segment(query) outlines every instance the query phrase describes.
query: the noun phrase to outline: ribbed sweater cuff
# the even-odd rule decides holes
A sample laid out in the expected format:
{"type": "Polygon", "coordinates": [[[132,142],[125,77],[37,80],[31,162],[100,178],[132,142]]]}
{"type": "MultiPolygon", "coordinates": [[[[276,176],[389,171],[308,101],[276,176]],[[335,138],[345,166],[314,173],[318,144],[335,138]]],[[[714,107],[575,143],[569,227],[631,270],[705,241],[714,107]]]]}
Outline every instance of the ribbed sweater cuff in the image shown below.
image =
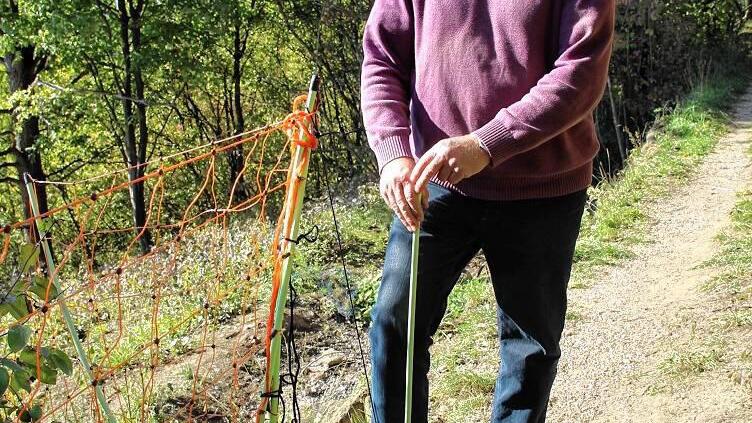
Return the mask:
{"type": "Polygon", "coordinates": [[[491,167],[495,167],[514,154],[515,144],[514,139],[510,131],[498,119],[493,119],[485,125],[473,132],[480,140],[483,145],[489,153],[491,157],[491,167]]]}
{"type": "Polygon", "coordinates": [[[395,159],[401,157],[412,157],[412,155],[409,143],[409,135],[402,136],[398,135],[383,138],[374,144],[372,148],[376,156],[378,167],[380,172],[386,164],[395,159]]]}

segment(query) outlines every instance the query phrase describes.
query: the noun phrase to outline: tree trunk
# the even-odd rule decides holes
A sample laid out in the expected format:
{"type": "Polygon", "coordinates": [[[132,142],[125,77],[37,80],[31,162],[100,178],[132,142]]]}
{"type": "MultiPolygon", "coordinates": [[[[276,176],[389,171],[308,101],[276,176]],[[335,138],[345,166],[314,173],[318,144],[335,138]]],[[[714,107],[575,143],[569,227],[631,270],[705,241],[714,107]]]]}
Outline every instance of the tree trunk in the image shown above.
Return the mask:
{"type": "MultiPolygon", "coordinates": [[[[13,110],[11,115],[15,134],[13,151],[19,186],[22,197],[24,217],[28,218],[32,216],[29,198],[23,182],[23,174],[28,173],[36,180],[45,180],[46,176],[42,162],[42,156],[39,150],[34,148],[38,140],[40,133],[39,118],[35,116],[21,118],[17,110],[13,110]]],[[[37,55],[34,46],[24,46],[8,54],[3,58],[8,78],[10,94],[29,89],[34,82],[39,72],[45,67],[46,57],[37,55]]],[[[46,185],[37,185],[36,190],[41,214],[48,210],[48,199],[46,185]]]]}
{"type": "MultiPolygon", "coordinates": [[[[128,176],[130,181],[135,181],[144,176],[148,136],[144,98],[144,86],[139,63],[133,64],[131,49],[131,43],[136,53],[140,47],[140,13],[142,9],[141,2],[134,8],[131,0],[126,7],[126,1],[120,0],[118,4],[120,23],[121,47],[124,67],[122,108],[125,128],[122,144],[122,148],[128,168],[128,176]],[[134,96],[133,89],[134,81],[136,86],[136,97],[137,103],[135,116],[133,111],[134,96]],[[136,137],[136,128],[138,124],[138,141],[136,137]]],[[[141,250],[145,254],[150,251],[152,243],[150,231],[145,229],[147,217],[144,182],[140,181],[131,184],[129,190],[135,230],[141,250]]]]}
{"type": "Polygon", "coordinates": [[[627,155],[626,146],[624,142],[622,128],[618,120],[617,111],[610,80],[610,76],[607,80],[607,88],[608,92],[611,111],[618,149],[620,155],[621,163],[622,168],[626,164],[627,155]]]}
{"type": "MultiPolygon", "coordinates": [[[[245,124],[241,93],[241,83],[242,75],[241,62],[245,52],[246,44],[246,39],[241,39],[241,27],[240,16],[236,12],[234,21],[233,46],[233,72],[232,76],[233,84],[233,105],[235,121],[234,135],[242,134],[245,130],[245,124]]],[[[244,161],[244,150],[242,144],[227,153],[229,172],[229,180],[230,188],[234,201],[240,202],[248,198],[248,193],[244,179],[243,171],[244,161]]]]}

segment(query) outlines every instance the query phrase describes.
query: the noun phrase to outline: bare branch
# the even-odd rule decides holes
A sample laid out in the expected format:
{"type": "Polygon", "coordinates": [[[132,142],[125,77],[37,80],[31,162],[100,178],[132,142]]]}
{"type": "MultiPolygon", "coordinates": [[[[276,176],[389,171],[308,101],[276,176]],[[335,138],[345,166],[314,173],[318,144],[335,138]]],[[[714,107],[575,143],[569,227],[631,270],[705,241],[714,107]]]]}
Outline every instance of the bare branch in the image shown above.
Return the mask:
{"type": "Polygon", "coordinates": [[[68,85],[72,87],[74,85],[81,79],[90,73],[88,69],[84,69],[69,82],[68,85]]]}

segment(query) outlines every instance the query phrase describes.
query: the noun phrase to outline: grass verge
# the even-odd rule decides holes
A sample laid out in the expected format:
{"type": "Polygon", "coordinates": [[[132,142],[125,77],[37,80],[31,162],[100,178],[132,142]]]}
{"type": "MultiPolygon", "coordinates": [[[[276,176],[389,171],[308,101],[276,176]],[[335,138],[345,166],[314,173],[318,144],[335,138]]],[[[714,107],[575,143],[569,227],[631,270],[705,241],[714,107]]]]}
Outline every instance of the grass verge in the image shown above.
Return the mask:
{"type": "Polygon", "coordinates": [[[736,75],[716,78],[694,91],[675,109],[662,115],[656,122],[651,142],[645,143],[632,151],[625,169],[615,177],[590,190],[590,204],[584,217],[575,256],[575,268],[571,287],[576,288],[586,288],[592,276],[592,270],[601,265],[611,265],[630,255],[630,247],[643,239],[647,217],[644,212],[646,203],[658,197],[668,194],[672,188],[686,179],[701,160],[711,151],[718,139],[728,131],[728,117],[725,112],[739,93],[746,87],[747,82],[745,78],[736,75]]]}

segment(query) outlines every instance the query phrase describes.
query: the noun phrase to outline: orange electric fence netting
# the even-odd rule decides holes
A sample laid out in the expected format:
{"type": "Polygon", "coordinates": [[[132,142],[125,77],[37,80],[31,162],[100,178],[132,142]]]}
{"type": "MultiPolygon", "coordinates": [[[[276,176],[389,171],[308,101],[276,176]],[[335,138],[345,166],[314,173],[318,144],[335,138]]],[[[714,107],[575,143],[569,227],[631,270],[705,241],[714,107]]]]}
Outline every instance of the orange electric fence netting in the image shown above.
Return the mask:
{"type": "MultiPolygon", "coordinates": [[[[2,421],[90,422],[108,420],[108,415],[120,422],[167,421],[253,421],[264,387],[266,322],[272,276],[278,273],[280,235],[286,188],[296,188],[290,181],[290,149],[294,144],[315,148],[315,138],[307,131],[313,115],[298,110],[279,123],[148,162],[141,178],[128,180],[128,168],[76,182],[63,182],[71,187],[106,186],[94,194],[81,196],[32,219],[5,226],[0,251],[1,277],[10,279],[0,296],[0,389],[4,394],[0,410],[2,421]],[[144,185],[147,221],[141,228],[123,224],[134,184],[144,185]],[[243,150],[243,168],[229,183],[220,165],[227,152],[243,150]],[[90,370],[85,369],[62,311],[69,311],[81,349],[91,363],[90,370]],[[42,242],[48,242],[54,258],[54,268],[46,263],[42,242]],[[139,243],[148,235],[152,249],[142,254],[139,243]],[[182,202],[170,197],[177,190],[183,193],[182,202]],[[191,186],[187,181],[202,181],[191,186]]],[[[29,180],[32,190],[54,182],[29,180]]],[[[303,99],[296,99],[294,111],[300,107],[303,99]]]]}

